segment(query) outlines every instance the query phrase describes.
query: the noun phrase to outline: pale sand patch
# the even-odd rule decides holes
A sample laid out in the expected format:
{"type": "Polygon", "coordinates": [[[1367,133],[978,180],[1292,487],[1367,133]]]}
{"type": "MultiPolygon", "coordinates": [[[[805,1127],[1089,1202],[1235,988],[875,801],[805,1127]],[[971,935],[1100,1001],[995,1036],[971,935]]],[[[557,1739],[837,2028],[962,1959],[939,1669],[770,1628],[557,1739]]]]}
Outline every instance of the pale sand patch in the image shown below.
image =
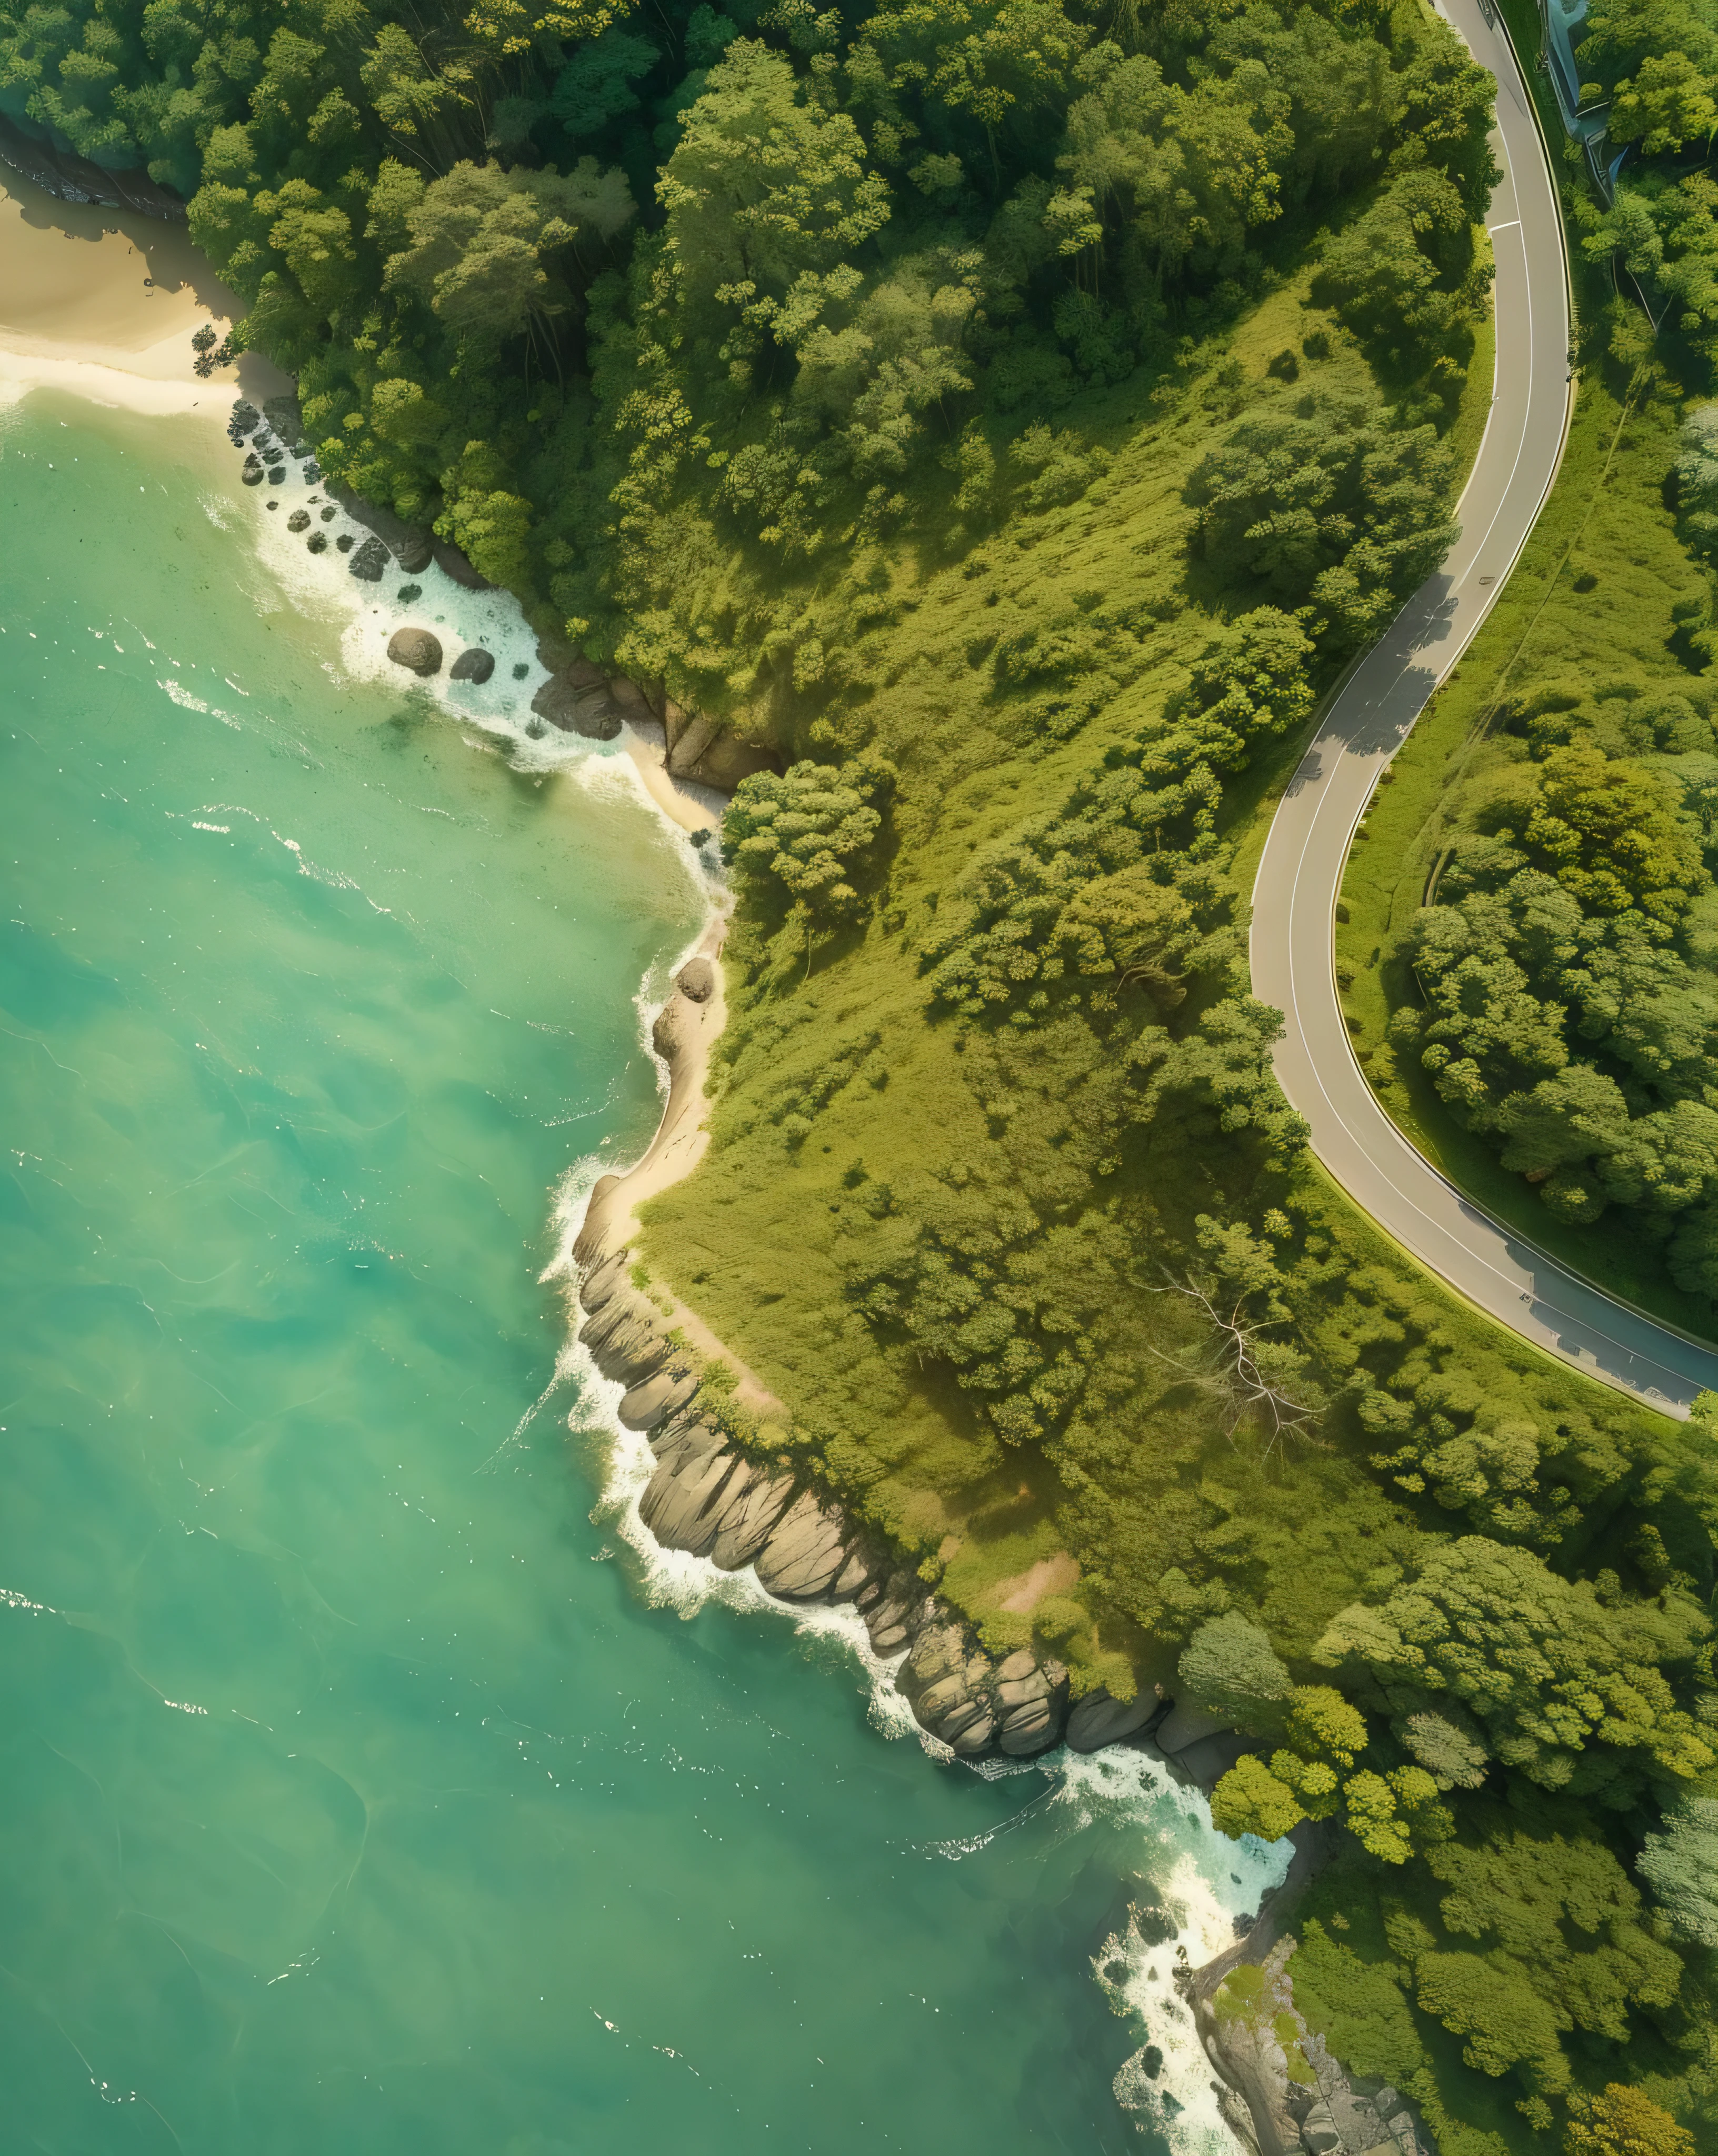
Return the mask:
{"type": "Polygon", "coordinates": [[[205,381],[194,373],[191,333],[207,321],[224,335],[241,304],[215,275],[183,227],[125,210],[60,202],[8,168],[0,168],[0,401],[12,401],[34,388],[55,387],[102,404],[154,415],[193,411],[223,424],[237,393],[257,398],[291,390],[292,381],[259,355],[250,354],[205,381]]]}
{"type": "Polygon", "coordinates": [[[1064,1593],[1073,1589],[1079,1578],[1079,1564],[1068,1552],[1059,1551],[1033,1563],[1025,1573],[997,1583],[998,1608],[1004,1612],[1027,1614],[1047,1595],[1064,1593]]]}
{"type": "MultiPolygon", "coordinates": [[[[687,958],[698,954],[710,959],[715,987],[701,1005],[670,989],[670,1008],[674,1010],[674,1050],[669,1059],[669,1094],[653,1142],[641,1159],[623,1175],[599,1182],[588,1203],[583,1228],[610,1251],[638,1243],[637,1208],[690,1173],[701,1158],[709,1142],[705,1087],[711,1052],[726,1020],[725,986],[720,961],[727,925],[725,915],[715,913],[687,958]]],[[[726,1363],[736,1373],[738,1404],[762,1414],[784,1413],[782,1402],[689,1306],[653,1279],[650,1292],[668,1304],[664,1317],[701,1356],[726,1363]]]]}
{"type": "Polygon", "coordinates": [[[623,742],[653,803],[674,823],[688,831],[720,828],[726,798],[714,789],[686,782],[672,776],[666,768],[666,733],[659,721],[628,719],[623,721],[623,742]]]}

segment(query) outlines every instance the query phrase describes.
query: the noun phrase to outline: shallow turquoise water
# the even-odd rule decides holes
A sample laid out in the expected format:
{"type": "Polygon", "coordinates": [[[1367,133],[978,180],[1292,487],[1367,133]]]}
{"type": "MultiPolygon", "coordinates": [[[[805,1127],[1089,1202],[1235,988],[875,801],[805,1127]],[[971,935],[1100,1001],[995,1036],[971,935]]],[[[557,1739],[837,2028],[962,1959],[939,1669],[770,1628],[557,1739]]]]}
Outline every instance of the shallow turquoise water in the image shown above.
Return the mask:
{"type": "Polygon", "coordinates": [[[657,1106],[631,998],[698,918],[690,875],[642,808],[518,773],[458,725],[338,675],[336,630],[300,619],[199,504],[238,496],[223,448],[190,431],[38,401],[0,418],[1,936],[0,1390],[0,2143],[8,2150],[318,2156],[595,2151],[1114,2150],[1146,2146],[1109,2087],[1141,2034],[1111,2014],[1090,1967],[1142,1851],[1137,1806],[1072,1802],[1037,1774],[987,1783],[872,1729],[857,1669],[778,1623],[710,1607],[689,1623],[644,1602],[632,1558],[591,1517],[601,1452],[568,1443],[566,1393],[516,1431],[551,1378],[562,1313],[542,1285],[552,1188],[575,1158],[640,1143],[657,1106]]]}

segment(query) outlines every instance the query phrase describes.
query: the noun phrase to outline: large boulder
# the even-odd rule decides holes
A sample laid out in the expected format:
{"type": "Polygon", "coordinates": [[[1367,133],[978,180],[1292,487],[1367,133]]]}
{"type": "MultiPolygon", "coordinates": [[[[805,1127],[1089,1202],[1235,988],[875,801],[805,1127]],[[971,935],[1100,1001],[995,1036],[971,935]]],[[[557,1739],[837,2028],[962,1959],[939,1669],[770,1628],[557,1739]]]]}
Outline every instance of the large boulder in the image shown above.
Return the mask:
{"type": "Polygon", "coordinates": [[[425,679],[439,672],[444,657],[438,639],[429,630],[408,627],[396,631],[387,645],[387,655],[391,660],[425,679]]]}
{"type": "Polygon", "coordinates": [[[1154,1733],[1154,1739],[1161,1752],[1172,1756],[1182,1752],[1197,1742],[1233,1728],[1233,1716],[1225,1716],[1188,1702],[1174,1703],[1154,1733]]]}
{"type": "Polygon", "coordinates": [[[762,770],[780,768],[780,759],[772,749],[743,741],[701,714],[685,715],[674,706],[679,726],[670,722],[667,769],[677,778],[731,793],[745,778],[762,770]]]}
{"type": "Polygon", "coordinates": [[[805,1491],[785,1512],[756,1560],[756,1576],[767,1591],[782,1599],[808,1600],[827,1594],[845,1560],[846,1518],[838,1507],[824,1508],[812,1492],[805,1491]]]}
{"type": "Polygon", "coordinates": [[[532,698],[531,711],[562,731],[574,732],[587,739],[610,740],[618,737],[622,724],[621,712],[609,695],[606,677],[582,658],[567,670],[556,674],[540,687],[532,698]]]}
{"type": "Polygon", "coordinates": [[[1153,1694],[1145,1691],[1129,1702],[1115,1699],[1105,1688],[1099,1687],[1074,1703],[1065,1732],[1067,1743],[1075,1753],[1090,1753],[1142,1731],[1161,1703],[1153,1694]]]}
{"type": "Polygon", "coordinates": [[[264,399],[263,411],[274,432],[287,448],[295,451],[301,448],[303,439],[303,421],[298,398],[295,393],[286,393],[264,399]]]}
{"type": "Polygon", "coordinates": [[[365,539],[352,554],[349,566],[350,574],[362,580],[374,583],[379,582],[388,567],[390,558],[388,551],[380,539],[372,535],[365,539]]]}
{"type": "Polygon", "coordinates": [[[658,1541],[664,1547],[704,1556],[714,1544],[720,1512],[717,1501],[736,1465],[733,1454],[721,1450],[688,1461],[677,1469],[661,1462],[640,1498],[640,1517],[658,1541]]]}
{"type": "Polygon", "coordinates": [[[654,1313],[630,1295],[618,1295],[581,1329],[579,1337],[606,1378],[632,1388],[659,1369],[669,1356],[669,1344],[659,1329],[654,1313]]]}
{"type": "Polygon", "coordinates": [[[482,647],[469,647],[461,653],[450,669],[450,678],[456,680],[468,680],[479,686],[486,683],[494,674],[495,661],[492,654],[482,647]]]}
{"type": "Polygon", "coordinates": [[[715,990],[717,981],[715,968],[710,958],[697,954],[685,963],[676,977],[676,985],[680,994],[695,1003],[700,1004],[707,1001],[715,990]]]}
{"type": "Polygon", "coordinates": [[[622,1425],[634,1431],[646,1430],[690,1403],[697,1390],[699,1380],[695,1373],[685,1368],[665,1368],[629,1389],[621,1401],[618,1412],[622,1425]]]}
{"type": "Polygon", "coordinates": [[[724,1494],[721,1520],[710,1555],[717,1568],[732,1572],[754,1561],[771,1535],[792,1495],[792,1479],[786,1474],[771,1475],[749,1461],[740,1464],[724,1494]]]}
{"type": "Polygon", "coordinates": [[[249,486],[259,485],[264,476],[264,467],[259,458],[253,452],[247,454],[241,473],[243,483],[249,486]]]}
{"type": "Polygon", "coordinates": [[[625,1283],[627,1252],[618,1251],[603,1259],[591,1268],[580,1286],[579,1301],[587,1314],[599,1311],[625,1283]]]}

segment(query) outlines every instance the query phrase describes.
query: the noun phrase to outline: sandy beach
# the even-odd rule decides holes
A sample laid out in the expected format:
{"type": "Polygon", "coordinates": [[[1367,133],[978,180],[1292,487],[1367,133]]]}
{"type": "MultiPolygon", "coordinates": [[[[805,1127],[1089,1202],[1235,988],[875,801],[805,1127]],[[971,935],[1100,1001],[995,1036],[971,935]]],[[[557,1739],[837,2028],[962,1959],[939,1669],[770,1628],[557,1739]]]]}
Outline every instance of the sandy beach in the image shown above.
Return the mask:
{"type": "Polygon", "coordinates": [[[100,403],[152,415],[196,412],[224,423],[235,395],[269,396],[291,388],[291,381],[258,353],[203,381],[193,372],[192,331],[208,323],[223,336],[242,304],[213,274],[184,227],[129,211],[60,201],[8,168],[0,167],[0,401],[11,401],[35,388],[54,387],[100,403]]]}

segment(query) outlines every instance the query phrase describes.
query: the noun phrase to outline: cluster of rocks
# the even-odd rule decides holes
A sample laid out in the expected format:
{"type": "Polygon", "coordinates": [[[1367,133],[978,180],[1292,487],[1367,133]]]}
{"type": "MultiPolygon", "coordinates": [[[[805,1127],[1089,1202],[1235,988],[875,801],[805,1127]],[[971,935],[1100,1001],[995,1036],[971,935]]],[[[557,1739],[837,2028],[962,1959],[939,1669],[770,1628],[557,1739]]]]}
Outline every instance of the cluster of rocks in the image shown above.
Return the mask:
{"type": "MultiPolygon", "coordinates": [[[[458,548],[438,539],[428,530],[331,484],[325,497],[315,494],[287,516],[288,530],[304,537],[307,551],[315,555],[328,552],[331,535],[318,527],[335,521],[341,511],[362,533],[344,531],[333,537],[335,550],[349,556],[350,573],[362,581],[378,583],[393,564],[410,577],[420,574],[433,562],[466,589],[494,589],[458,548]]],[[[296,462],[298,478],[310,485],[321,483],[321,466],[304,446],[303,421],[295,395],[267,398],[260,413],[248,399],[235,402],[228,424],[229,440],[248,450],[241,476],[247,485],[284,485],[289,477],[289,457],[296,462]]],[[[487,679],[480,673],[458,678],[487,679]]]]}
{"type": "Polygon", "coordinates": [[[555,638],[543,638],[537,645],[537,658],[551,676],[534,694],[531,708],[536,716],[558,729],[593,740],[606,741],[618,737],[628,708],[637,711],[643,701],[632,683],[621,677],[609,677],[572,646],[555,638]]]}
{"type": "Polygon", "coordinates": [[[1319,2090],[1298,2116],[1301,2145],[1309,2156],[1365,2156],[1367,2151],[1389,2152],[1394,2156],[1435,2156],[1430,2143],[1393,2087],[1380,2084],[1367,2095],[1352,2085],[1329,2055],[1321,2037],[1310,2037],[1307,2042],[1319,2067],[1319,2090]]]}
{"type": "MultiPolygon", "coordinates": [[[[698,1358],[671,1337],[660,1310],[631,1284],[629,1247],[608,1247],[603,1224],[610,1178],[597,1184],[573,1255],[581,1269],[582,1340],[603,1375],[625,1388],[618,1413],[624,1427],[644,1434],[657,1463],[640,1499],[640,1517],[660,1546],[705,1558],[726,1571],[751,1565],[764,1591],[788,1604],[849,1603],[863,1618],[873,1650],[882,1659],[904,1656],[895,1680],[921,1726],[962,1758],[1035,1755],[1064,1740],[1082,1752],[1141,1735],[1172,1719],[1173,1702],[1149,1695],[1124,1702],[1100,1690],[1070,1704],[1068,1673],[1059,1663],[1023,1650],[998,1659],[986,1650],[966,1621],[941,1604],[885,1542],[779,1460],[760,1460],[746,1453],[701,1394],[698,1358]]],[[[672,1067],[680,1048],[682,1004],[704,1004],[716,985],[709,960],[690,960],[654,1028],[654,1044],[672,1067]]],[[[1205,1733],[1203,1721],[1183,1732],[1190,1742],[1205,1733]]]]}
{"type": "Polygon", "coordinates": [[[654,720],[663,726],[666,740],[665,766],[673,777],[730,793],[752,772],[781,767],[776,751],[764,745],[748,742],[705,716],[687,712],[667,694],[660,680],[637,682],[623,675],[607,674],[562,639],[546,636],[539,642],[536,656],[551,677],[532,698],[532,712],[551,726],[594,740],[610,740],[618,735],[623,719],[654,720]]]}
{"type": "MultiPolygon", "coordinates": [[[[405,626],[394,633],[387,649],[389,659],[422,678],[431,678],[441,670],[444,655],[441,642],[430,630],[405,626]]],[[[493,654],[485,647],[474,646],[462,650],[449,669],[450,679],[481,685],[491,679],[496,664],[493,654]]]]}
{"type": "MultiPolygon", "coordinates": [[[[1350,2076],[1331,2055],[1323,2037],[1309,2030],[1294,2004],[1291,1963],[1296,1943],[1291,1937],[1275,1938],[1272,1911],[1268,1904],[1247,1940],[1177,1984],[1193,2001],[1200,2033],[1212,2061],[1223,2077],[1217,2091],[1224,2117],[1242,2144],[1263,2156],[1434,2156],[1435,2145],[1421,2122],[1393,2086],[1350,2076]],[[1224,1993],[1229,1978],[1250,1959],[1259,1974],[1241,1999],[1224,1993]]],[[[1313,1845],[1299,1835],[1295,1870],[1309,1869],[1313,1845]]],[[[1274,1899],[1285,1899],[1295,1876],[1290,1881],[1274,1899]]]]}

